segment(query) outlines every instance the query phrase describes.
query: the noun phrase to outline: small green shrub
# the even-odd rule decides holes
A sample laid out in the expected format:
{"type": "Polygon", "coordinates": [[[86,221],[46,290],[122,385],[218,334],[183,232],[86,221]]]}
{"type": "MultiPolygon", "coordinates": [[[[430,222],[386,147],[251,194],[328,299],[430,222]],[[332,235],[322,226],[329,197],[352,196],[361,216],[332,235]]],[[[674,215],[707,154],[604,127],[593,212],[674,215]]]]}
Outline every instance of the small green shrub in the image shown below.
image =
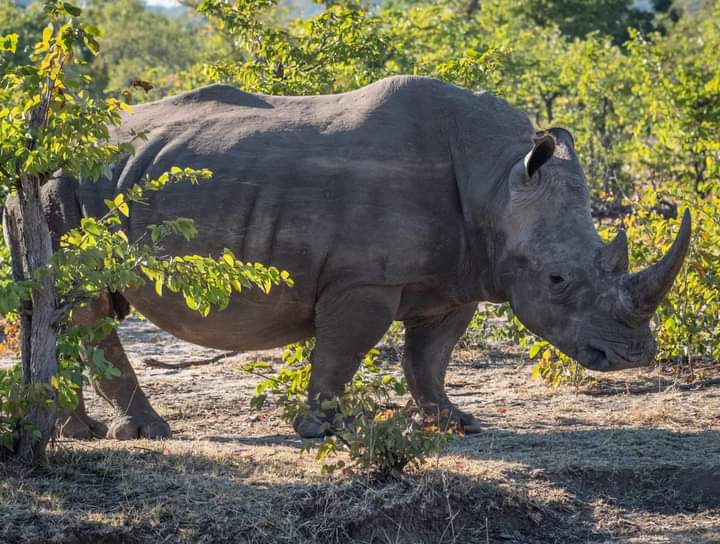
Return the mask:
{"type": "Polygon", "coordinates": [[[404,344],[405,327],[401,321],[393,321],[388,330],[379,344],[389,348],[399,360],[404,344]]]}
{"type": "Polygon", "coordinates": [[[309,360],[309,356],[314,346],[314,339],[304,342],[292,344],[284,349],[281,356],[282,364],[275,373],[270,363],[260,360],[247,364],[242,367],[245,372],[261,377],[261,382],[256,386],[254,395],[251,401],[251,407],[257,410],[263,409],[271,401],[281,412],[282,418],[291,423],[300,415],[308,413],[310,409],[307,400],[311,366],[309,360]]]}
{"type": "Polygon", "coordinates": [[[459,346],[467,349],[474,348],[479,349],[487,346],[487,335],[490,324],[490,317],[485,307],[478,309],[475,313],[465,332],[458,342],[459,346]]]}
{"type": "Polygon", "coordinates": [[[572,383],[577,385],[591,381],[583,367],[551,344],[532,333],[524,326],[513,312],[509,304],[491,305],[487,310],[496,318],[494,327],[489,331],[489,336],[496,340],[511,341],[527,352],[530,359],[537,360],[532,370],[532,377],[549,385],[558,386],[572,383]]]}
{"type": "Polygon", "coordinates": [[[528,356],[537,361],[532,370],[532,375],[534,379],[542,381],[549,385],[558,386],[571,383],[577,386],[587,383],[592,383],[594,380],[587,375],[584,368],[576,361],[568,356],[545,340],[538,340],[529,347],[528,356]]]}
{"type": "Polygon", "coordinates": [[[303,446],[304,451],[316,450],[316,457],[324,472],[361,470],[373,472],[385,476],[408,467],[419,467],[430,455],[438,455],[453,436],[463,434],[451,425],[443,429],[438,428],[436,421],[448,420],[448,414],[438,414],[439,418],[422,418],[412,403],[400,408],[393,399],[407,393],[405,380],[392,375],[378,359],[379,350],[373,349],[364,358],[360,368],[340,398],[323,402],[318,411],[311,412],[306,400],[310,368],[308,357],[313,342],[288,346],[284,351],[280,368],[273,372],[270,364],[261,360],[242,367],[247,372],[263,378],[257,386],[250,406],[261,410],[270,400],[280,410],[283,418],[290,423],[299,415],[318,417],[326,421],[328,435],[320,441],[306,441],[303,446]],[[351,461],[349,465],[335,456],[342,452],[347,452],[351,461]]]}
{"type": "Polygon", "coordinates": [[[45,401],[48,396],[48,386],[44,384],[36,384],[29,386],[22,383],[22,374],[19,364],[9,369],[0,369],[0,458],[2,458],[5,449],[9,452],[13,447],[20,431],[19,426],[23,423],[22,419],[31,407],[45,401]]]}

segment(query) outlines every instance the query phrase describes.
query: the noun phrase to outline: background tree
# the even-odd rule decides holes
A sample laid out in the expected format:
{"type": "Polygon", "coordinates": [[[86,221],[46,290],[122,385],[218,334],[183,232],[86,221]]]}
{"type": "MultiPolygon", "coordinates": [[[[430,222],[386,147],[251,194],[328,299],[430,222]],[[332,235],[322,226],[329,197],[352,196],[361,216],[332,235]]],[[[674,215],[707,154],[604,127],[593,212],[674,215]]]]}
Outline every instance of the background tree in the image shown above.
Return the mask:
{"type": "Polygon", "coordinates": [[[0,0],[0,35],[17,35],[20,46],[13,51],[5,51],[0,61],[0,69],[4,69],[9,65],[28,62],[32,51],[32,46],[40,40],[42,30],[46,22],[46,16],[41,3],[33,3],[26,8],[20,6],[13,0],[0,0]]]}
{"type": "MultiPolygon", "coordinates": [[[[116,96],[126,90],[133,90],[132,81],[151,81],[155,91],[148,97],[163,97],[174,84],[172,76],[198,61],[203,50],[204,26],[201,20],[194,20],[186,16],[172,18],[148,11],[140,0],[120,0],[114,1],[92,0],[84,14],[85,19],[103,32],[102,49],[95,55],[89,55],[89,69],[93,77],[93,88],[99,93],[106,93],[116,96]]],[[[137,93],[136,99],[145,98],[146,93],[137,93]]]]}
{"type": "MultiPolygon", "coordinates": [[[[0,155],[2,184],[18,195],[18,216],[7,215],[8,231],[19,242],[13,255],[13,274],[17,282],[24,282],[30,291],[21,308],[21,343],[23,380],[35,390],[45,388],[48,398],[48,403],[33,403],[27,415],[29,425],[21,430],[17,450],[18,458],[27,461],[40,456],[54,429],[56,392],[46,386],[57,372],[57,324],[62,319],[52,271],[46,267],[52,254],[51,235],[40,197],[41,187],[57,169],[62,168],[70,173],[82,176],[97,176],[103,167],[120,149],[116,146],[98,143],[108,136],[106,124],[117,123],[120,104],[116,101],[98,103],[86,96],[78,81],[63,80],[64,68],[75,59],[74,45],[81,42],[91,50],[96,48],[96,32],[89,26],[75,26],[69,19],[80,12],[76,7],[60,3],[48,6],[51,22],[43,31],[41,40],[32,52],[32,64],[20,65],[9,69],[3,74],[0,155]],[[84,118],[87,122],[86,127],[80,124],[84,118]]],[[[4,50],[9,53],[16,53],[18,35],[4,37],[4,50]]]]}
{"type": "Polygon", "coordinates": [[[655,0],[649,3],[648,8],[639,8],[633,0],[539,0],[531,2],[524,1],[518,2],[517,11],[518,15],[531,20],[539,27],[557,26],[564,35],[571,39],[587,37],[590,33],[599,33],[610,37],[615,44],[620,45],[630,37],[627,30],[630,26],[643,32],[649,32],[663,29],[662,25],[653,13],[666,13],[673,17],[677,17],[676,11],[672,10],[672,3],[668,0],[655,0]]]}

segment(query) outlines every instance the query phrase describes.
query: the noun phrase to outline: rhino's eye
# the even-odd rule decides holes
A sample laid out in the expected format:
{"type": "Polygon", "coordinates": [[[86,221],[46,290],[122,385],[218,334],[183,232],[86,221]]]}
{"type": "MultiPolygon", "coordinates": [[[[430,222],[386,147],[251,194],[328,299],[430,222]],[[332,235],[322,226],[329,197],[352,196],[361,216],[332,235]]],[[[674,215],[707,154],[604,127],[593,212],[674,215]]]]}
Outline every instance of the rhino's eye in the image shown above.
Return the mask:
{"type": "Polygon", "coordinates": [[[555,285],[557,285],[561,284],[565,282],[565,280],[562,276],[554,274],[551,274],[549,277],[551,283],[555,285]]]}

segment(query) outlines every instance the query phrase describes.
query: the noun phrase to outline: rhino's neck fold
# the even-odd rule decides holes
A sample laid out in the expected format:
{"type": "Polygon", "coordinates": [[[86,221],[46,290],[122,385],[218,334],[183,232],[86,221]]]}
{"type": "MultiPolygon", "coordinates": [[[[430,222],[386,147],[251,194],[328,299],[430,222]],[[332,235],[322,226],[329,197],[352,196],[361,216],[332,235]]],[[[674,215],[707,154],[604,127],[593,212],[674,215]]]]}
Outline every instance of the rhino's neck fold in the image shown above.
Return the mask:
{"type": "Polygon", "coordinates": [[[513,166],[520,161],[532,147],[533,127],[527,115],[514,109],[504,101],[488,93],[469,93],[456,101],[449,132],[449,146],[467,243],[468,281],[472,286],[473,295],[480,300],[502,302],[508,300],[496,269],[505,243],[505,237],[497,226],[502,224],[502,216],[509,200],[508,177],[513,166]]]}

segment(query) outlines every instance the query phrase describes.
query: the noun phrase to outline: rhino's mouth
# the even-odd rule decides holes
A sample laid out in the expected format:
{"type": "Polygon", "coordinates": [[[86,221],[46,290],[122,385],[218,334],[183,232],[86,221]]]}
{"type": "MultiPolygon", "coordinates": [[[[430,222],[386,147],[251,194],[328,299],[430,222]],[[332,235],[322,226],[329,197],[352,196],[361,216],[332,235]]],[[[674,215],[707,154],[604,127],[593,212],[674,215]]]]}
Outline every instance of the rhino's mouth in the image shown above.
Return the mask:
{"type": "Polygon", "coordinates": [[[607,352],[602,348],[589,344],[588,344],[582,348],[577,355],[577,360],[585,367],[591,370],[602,371],[606,371],[610,370],[610,363],[607,352]]]}
{"type": "Polygon", "coordinates": [[[587,344],[578,353],[576,359],[585,367],[591,370],[602,371],[612,371],[642,367],[648,365],[654,357],[654,348],[647,348],[637,351],[616,350],[611,347],[604,347],[597,344],[587,344]]]}

